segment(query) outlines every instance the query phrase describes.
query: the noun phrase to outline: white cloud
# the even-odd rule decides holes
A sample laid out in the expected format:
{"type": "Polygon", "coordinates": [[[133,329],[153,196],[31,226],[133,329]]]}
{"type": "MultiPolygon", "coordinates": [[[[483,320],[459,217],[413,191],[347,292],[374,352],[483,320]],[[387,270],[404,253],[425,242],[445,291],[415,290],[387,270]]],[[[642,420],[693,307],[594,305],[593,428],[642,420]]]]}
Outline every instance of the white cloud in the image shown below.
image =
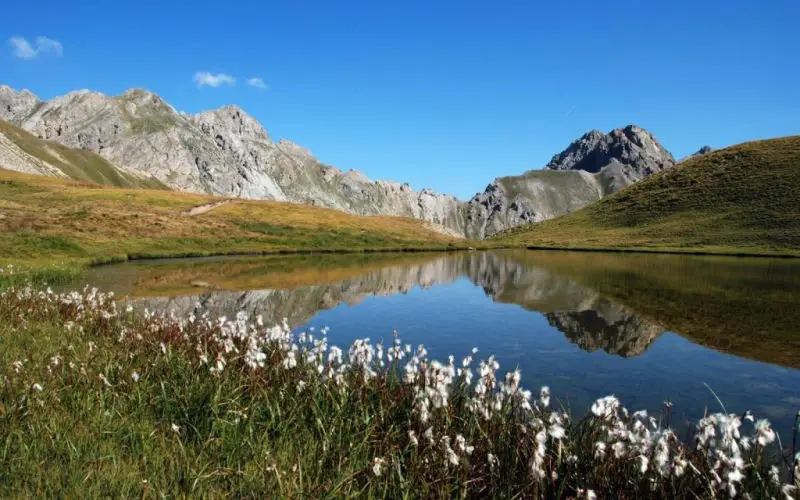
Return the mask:
{"type": "Polygon", "coordinates": [[[262,78],[258,77],[252,77],[254,78],[250,78],[245,82],[249,85],[256,88],[263,89],[267,89],[268,85],[264,82],[262,78]]]}
{"type": "Polygon", "coordinates": [[[41,36],[37,37],[33,46],[28,40],[23,37],[17,36],[12,36],[7,42],[12,49],[12,55],[17,58],[29,60],[37,57],[42,54],[51,53],[60,58],[63,54],[63,46],[59,41],[41,36]]]}
{"type": "Polygon", "coordinates": [[[208,72],[196,72],[193,77],[193,81],[197,84],[198,87],[208,86],[216,88],[222,85],[227,85],[231,86],[235,85],[236,81],[234,77],[223,73],[215,74],[208,72]]]}

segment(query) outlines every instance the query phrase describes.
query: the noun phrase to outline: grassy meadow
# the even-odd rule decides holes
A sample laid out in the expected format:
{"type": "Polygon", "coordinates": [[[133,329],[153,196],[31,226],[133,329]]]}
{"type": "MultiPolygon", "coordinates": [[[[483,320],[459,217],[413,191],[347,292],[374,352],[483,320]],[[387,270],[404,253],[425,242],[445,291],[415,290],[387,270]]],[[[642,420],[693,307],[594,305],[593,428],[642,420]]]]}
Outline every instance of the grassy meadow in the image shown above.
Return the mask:
{"type": "Polygon", "coordinates": [[[745,143],[686,160],[676,167],[650,177],[573,213],[555,219],[513,228],[495,237],[496,241],[512,246],[559,248],[723,253],[730,254],[800,255],[800,173],[800,135],[745,143]]]}
{"type": "Polygon", "coordinates": [[[247,253],[272,253],[306,251],[439,250],[466,246],[464,242],[431,230],[421,221],[399,217],[377,217],[348,215],[339,211],[294,204],[264,201],[230,200],[197,194],[155,190],[115,188],[0,170],[0,263],[35,268],[40,272],[88,263],[125,260],[130,258],[247,253]],[[226,202],[204,213],[188,215],[192,208],[219,202],[226,202]]]}
{"type": "Polygon", "coordinates": [[[582,418],[564,412],[545,386],[534,393],[519,386],[520,372],[501,374],[495,358],[475,352],[441,362],[429,359],[423,346],[406,346],[398,339],[385,346],[360,339],[344,350],[328,344],[324,331],[293,335],[286,326],[261,325],[260,318],[160,317],[118,310],[113,297],[91,290],[64,294],[15,288],[0,294],[0,377],[0,497],[175,497],[382,498],[716,498],[747,494],[751,499],[793,495],[800,480],[800,456],[789,441],[780,441],[768,422],[747,414],[707,414],[688,428],[672,428],[670,405],[658,415],[627,411],[613,395],[597,400],[582,418]]]}

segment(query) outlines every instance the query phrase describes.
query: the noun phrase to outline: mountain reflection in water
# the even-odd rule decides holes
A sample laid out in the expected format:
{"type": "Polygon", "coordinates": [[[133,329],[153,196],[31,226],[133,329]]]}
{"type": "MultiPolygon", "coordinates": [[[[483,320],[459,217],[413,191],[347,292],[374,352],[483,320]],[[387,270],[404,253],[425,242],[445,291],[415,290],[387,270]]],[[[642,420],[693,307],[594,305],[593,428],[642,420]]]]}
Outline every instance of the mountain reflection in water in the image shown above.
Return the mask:
{"type": "Polygon", "coordinates": [[[641,355],[665,331],[675,332],[698,344],[747,358],[794,367],[800,365],[800,337],[797,333],[800,265],[792,261],[671,256],[514,251],[442,254],[353,256],[340,255],[194,260],[131,263],[92,270],[87,282],[109,282],[108,287],[126,296],[133,307],[184,315],[191,313],[233,317],[239,311],[262,316],[267,323],[277,323],[286,318],[292,327],[301,327],[321,311],[343,304],[355,305],[369,296],[403,294],[417,287],[433,287],[466,278],[497,302],[512,304],[540,313],[571,342],[588,352],[599,350],[626,358],[641,355]]]}

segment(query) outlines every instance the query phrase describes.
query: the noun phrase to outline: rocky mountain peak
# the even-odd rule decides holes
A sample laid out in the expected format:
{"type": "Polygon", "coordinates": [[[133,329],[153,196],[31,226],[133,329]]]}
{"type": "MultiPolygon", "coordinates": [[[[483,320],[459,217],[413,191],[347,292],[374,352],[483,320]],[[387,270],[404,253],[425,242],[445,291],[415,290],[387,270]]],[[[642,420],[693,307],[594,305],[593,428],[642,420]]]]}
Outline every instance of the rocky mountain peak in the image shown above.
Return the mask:
{"type": "Polygon", "coordinates": [[[271,142],[269,135],[260,123],[239,107],[235,105],[227,105],[216,109],[199,113],[193,116],[194,121],[200,125],[204,132],[208,133],[208,130],[223,131],[238,137],[245,138],[267,142],[271,142]]]}
{"type": "Polygon", "coordinates": [[[32,113],[33,111],[41,102],[36,95],[25,89],[17,91],[10,87],[5,85],[0,85],[0,118],[13,123],[23,119],[32,113]]]}
{"type": "Polygon", "coordinates": [[[573,142],[562,152],[554,156],[544,169],[553,170],[583,170],[595,174],[605,167],[615,163],[625,166],[631,174],[639,176],[648,175],[674,165],[676,159],[656,139],[648,130],[635,125],[629,125],[620,129],[615,129],[606,134],[596,130],[592,130],[573,142]]]}

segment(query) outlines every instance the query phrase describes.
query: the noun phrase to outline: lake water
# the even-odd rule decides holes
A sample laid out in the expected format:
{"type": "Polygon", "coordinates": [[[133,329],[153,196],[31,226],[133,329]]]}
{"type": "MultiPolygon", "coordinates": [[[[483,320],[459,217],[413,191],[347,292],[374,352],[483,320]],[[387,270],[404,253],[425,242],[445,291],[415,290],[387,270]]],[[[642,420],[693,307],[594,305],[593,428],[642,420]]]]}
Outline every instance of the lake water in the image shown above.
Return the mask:
{"type": "Polygon", "coordinates": [[[199,259],[135,262],[95,268],[70,286],[86,283],[114,292],[138,309],[234,316],[240,309],[276,323],[286,317],[295,329],[330,327],[329,342],[346,347],[353,339],[367,337],[390,344],[395,329],[405,343],[425,344],[432,357],[443,359],[450,353],[460,359],[476,346],[480,356],[496,355],[503,371],[522,368],[524,384],[534,390],[549,384],[556,401],[581,416],[595,398],[616,394],[629,409],[646,409],[658,415],[665,400],[673,402],[673,419],[699,419],[705,410],[721,410],[709,386],[732,413],[750,409],[758,416],[769,418],[781,434],[788,437],[800,400],[800,262],[792,260],[566,252],[502,251],[437,254],[329,255],[199,259]]]}

